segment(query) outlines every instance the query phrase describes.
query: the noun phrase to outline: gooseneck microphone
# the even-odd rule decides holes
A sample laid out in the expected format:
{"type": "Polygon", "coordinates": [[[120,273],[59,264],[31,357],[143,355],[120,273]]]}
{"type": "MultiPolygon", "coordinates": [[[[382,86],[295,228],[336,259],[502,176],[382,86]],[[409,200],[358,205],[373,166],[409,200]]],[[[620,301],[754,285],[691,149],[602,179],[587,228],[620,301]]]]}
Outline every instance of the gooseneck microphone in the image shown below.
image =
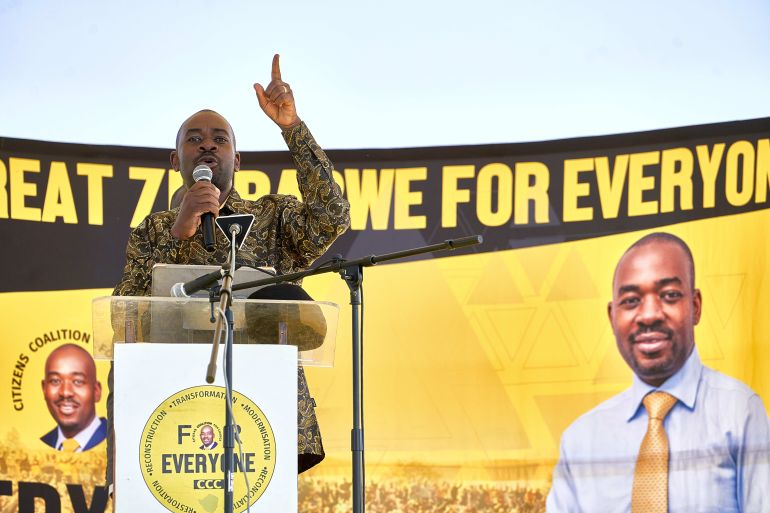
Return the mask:
{"type": "Polygon", "coordinates": [[[208,288],[218,281],[225,273],[224,269],[218,269],[210,273],[199,277],[185,283],[183,282],[175,283],[170,290],[171,297],[184,298],[189,298],[193,294],[201,290],[208,288]]]}
{"type": "MultiPolygon", "coordinates": [[[[214,217],[212,213],[206,211],[201,217],[202,228],[205,248],[209,251],[214,251],[214,243],[215,239],[214,226],[214,217]]],[[[193,171],[192,176],[195,182],[204,181],[211,183],[213,173],[210,167],[204,164],[202,164],[195,167],[193,171]]]]}

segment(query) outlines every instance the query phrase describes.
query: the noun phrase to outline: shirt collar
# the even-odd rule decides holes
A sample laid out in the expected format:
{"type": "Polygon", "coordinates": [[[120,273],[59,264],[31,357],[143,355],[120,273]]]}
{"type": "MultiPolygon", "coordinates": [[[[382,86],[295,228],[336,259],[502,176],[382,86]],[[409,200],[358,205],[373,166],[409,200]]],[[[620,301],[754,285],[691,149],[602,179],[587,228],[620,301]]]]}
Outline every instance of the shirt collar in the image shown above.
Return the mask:
{"type": "Polygon", "coordinates": [[[630,395],[626,417],[627,421],[633,420],[641,408],[643,398],[649,393],[655,390],[663,391],[672,395],[688,408],[692,410],[694,407],[701,378],[703,367],[696,347],[694,347],[690,355],[681,369],[658,387],[651,386],[643,381],[634,373],[632,386],[629,391],[630,395]]]}
{"type": "MultiPolygon", "coordinates": [[[[95,415],[94,418],[88,426],[73,437],[79,443],[79,449],[75,452],[82,452],[83,449],[88,443],[101,424],[101,419],[95,415]]],[[[57,430],[58,436],[56,446],[57,450],[61,450],[61,445],[66,438],[63,433],[60,427],[57,426],[57,430]]]]}
{"type": "Polygon", "coordinates": [[[229,193],[227,198],[224,203],[219,210],[224,210],[223,214],[231,214],[241,212],[243,211],[244,202],[237,192],[233,186],[229,193]]]}

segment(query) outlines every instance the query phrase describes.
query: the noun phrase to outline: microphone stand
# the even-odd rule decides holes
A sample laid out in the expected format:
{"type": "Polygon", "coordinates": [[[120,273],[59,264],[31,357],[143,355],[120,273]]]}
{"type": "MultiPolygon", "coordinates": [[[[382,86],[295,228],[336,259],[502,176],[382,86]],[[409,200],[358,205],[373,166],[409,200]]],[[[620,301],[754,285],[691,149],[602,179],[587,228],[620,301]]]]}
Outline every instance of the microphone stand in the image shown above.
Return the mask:
{"type": "MultiPolygon", "coordinates": [[[[233,277],[236,267],[236,251],[242,246],[254,220],[254,214],[241,214],[243,215],[219,216],[215,221],[231,243],[231,248],[228,260],[221,268],[222,285],[219,291],[219,307],[217,311],[215,329],[210,360],[207,368],[206,382],[210,384],[215,381],[218,351],[222,333],[226,329],[224,380],[225,382],[225,425],[223,437],[223,473],[224,513],[233,513],[234,473],[235,464],[234,449],[237,428],[232,410],[232,358],[234,338],[234,318],[232,310],[233,277]]],[[[204,287],[216,273],[210,273],[187,284],[204,287]]],[[[247,509],[249,508],[250,490],[247,485],[247,509]]],[[[216,301],[213,292],[210,297],[212,304],[216,301]]],[[[180,284],[183,293],[185,284],[180,284]]],[[[240,470],[244,469],[239,462],[240,470]]]]}
{"type": "Polygon", "coordinates": [[[296,281],[305,277],[332,272],[337,272],[346,283],[350,291],[350,303],[352,308],[353,376],[353,427],[351,433],[353,508],[353,513],[364,513],[365,508],[364,485],[364,442],[363,419],[363,351],[360,329],[361,286],[363,279],[363,268],[375,265],[380,262],[405,258],[411,256],[432,252],[458,249],[481,243],[483,239],[480,235],[448,240],[441,243],[380,255],[371,255],[353,260],[336,259],[326,266],[320,266],[309,270],[238,284],[232,287],[232,291],[258,286],[290,281],[296,281]]]}
{"type": "Polygon", "coordinates": [[[214,383],[216,373],[218,352],[222,331],[226,328],[225,357],[225,367],[224,371],[225,381],[225,426],[223,440],[224,456],[224,477],[223,481],[224,503],[224,513],[233,513],[233,493],[234,489],[233,476],[235,465],[234,459],[235,421],[231,411],[233,386],[232,379],[232,360],[234,323],[232,309],[233,275],[236,256],[236,235],[242,230],[238,224],[233,224],[229,227],[231,244],[231,250],[228,261],[222,268],[223,282],[220,291],[220,301],[212,347],[211,357],[207,368],[206,383],[214,383]]]}

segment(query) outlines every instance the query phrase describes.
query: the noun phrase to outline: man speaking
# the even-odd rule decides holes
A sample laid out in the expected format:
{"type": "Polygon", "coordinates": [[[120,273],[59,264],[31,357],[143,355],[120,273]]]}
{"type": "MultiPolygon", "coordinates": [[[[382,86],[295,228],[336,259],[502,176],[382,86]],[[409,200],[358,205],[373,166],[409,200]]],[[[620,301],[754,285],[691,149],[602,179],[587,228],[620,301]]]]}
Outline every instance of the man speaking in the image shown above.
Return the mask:
{"type": "MultiPolygon", "coordinates": [[[[350,223],[349,205],[332,176],[333,166],[298,116],[292,90],[281,78],[279,55],[274,55],[270,82],[265,89],[259,84],[253,84],[259,104],[268,117],[279,126],[297,167],[297,179],[303,202],[292,196],[274,194],[262,196],[255,201],[243,200],[233,186],[233,178],[240,166],[240,155],[236,150],[235,134],[226,118],[211,110],[200,110],[183,122],[177,134],[175,150],[170,154],[171,166],[182,174],[186,190],[177,208],[149,215],[130,235],[126,251],[126,263],[121,281],[116,286],[113,295],[150,295],[152,267],[157,263],[222,265],[227,259],[230,248],[224,236],[215,240],[211,251],[206,249],[201,220],[206,215],[254,214],[255,220],[237,256],[238,263],[251,267],[273,267],[281,275],[304,269],[325,252],[335,239],[345,231],[350,223]],[[193,179],[193,170],[202,163],[212,170],[211,181],[193,179]]],[[[321,461],[324,454],[313,405],[301,366],[298,373],[298,468],[301,473],[321,461]]],[[[111,465],[108,461],[108,483],[112,482],[111,465]]],[[[111,394],[107,404],[112,413],[111,394]]]]}
{"type": "Polygon", "coordinates": [[[205,249],[200,219],[206,214],[254,214],[256,218],[253,226],[237,256],[238,262],[251,267],[264,266],[273,267],[281,275],[306,268],[328,248],[334,240],[346,230],[349,224],[349,205],[332,177],[332,164],[297,114],[292,90],[281,78],[278,55],[273,58],[272,80],[265,90],[258,84],[253,85],[261,108],[280,128],[298,169],[297,178],[304,203],[292,196],[272,194],[264,196],[255,201],[243,200],[233,186],[233,177],[240,167],[240,154],[236,151],[235,136],[229,122],[219,114],[210,110],[201,110],[184,121],[177,134],[175,150],[170,154],[171,166],[182,174],[186,190],[178,208],[150,215],[131,233],[126,250],[126,264],[122,278],[114,290],[114,295],[146,295],[150,293],[152,266],[157,263],[196,264],[223,264],[227,259],[230,247],[224,237],[219,237],[210,253],[205,249]],[[195,167],[202,164],[208,165],[214,173],[210,181],[195,181],[192,175],[195,167]]]}

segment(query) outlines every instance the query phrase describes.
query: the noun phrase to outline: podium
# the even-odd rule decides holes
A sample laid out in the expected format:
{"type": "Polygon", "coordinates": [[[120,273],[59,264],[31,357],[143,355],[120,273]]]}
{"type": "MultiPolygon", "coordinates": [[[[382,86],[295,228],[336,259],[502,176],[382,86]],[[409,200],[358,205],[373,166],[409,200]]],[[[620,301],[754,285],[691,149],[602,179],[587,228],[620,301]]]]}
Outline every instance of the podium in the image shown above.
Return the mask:
{"type": "MultiPolygon", "coordinates": [[[[223,418],[226,404],[223,372],[218,372],[214,383],[208,385],[205,379],[214,327],[210,300],[148,297],[102,297],[93,301],[94,356],[101,359],[114,359],[115,511],[119,513],[138,511],[223,511],[223,446],[228,438],[223,418]]],[[[234,446],[233,511],[246,511],[248,504],[253,512],[297,511],[297,364],[327,367],[333,366],[339,306],[329,302],[300,301],[234,300],[232,306],[234,321],[233,342],[233,394],[230,402],[242,444],[234,446]]]]}

